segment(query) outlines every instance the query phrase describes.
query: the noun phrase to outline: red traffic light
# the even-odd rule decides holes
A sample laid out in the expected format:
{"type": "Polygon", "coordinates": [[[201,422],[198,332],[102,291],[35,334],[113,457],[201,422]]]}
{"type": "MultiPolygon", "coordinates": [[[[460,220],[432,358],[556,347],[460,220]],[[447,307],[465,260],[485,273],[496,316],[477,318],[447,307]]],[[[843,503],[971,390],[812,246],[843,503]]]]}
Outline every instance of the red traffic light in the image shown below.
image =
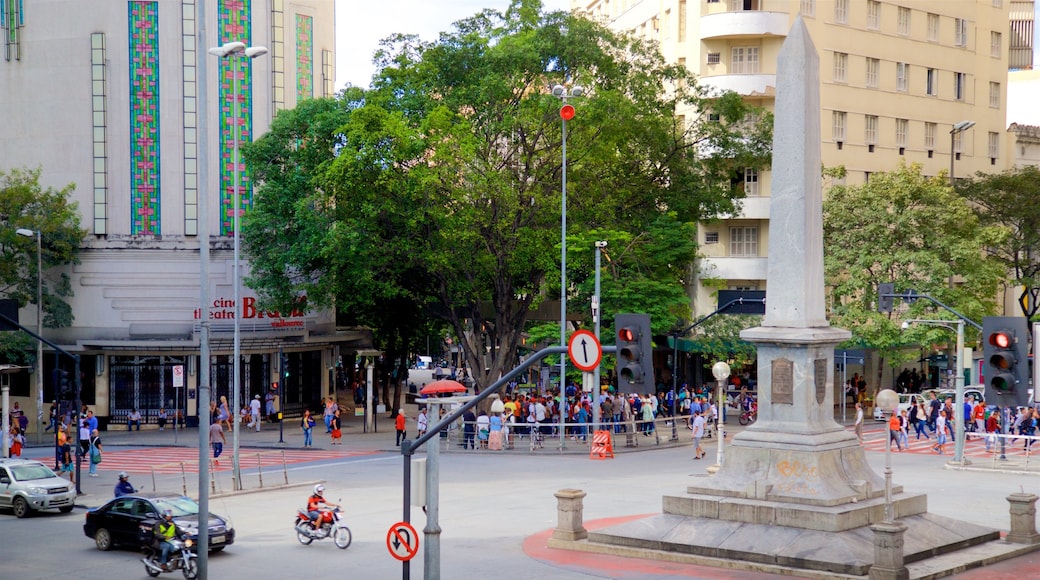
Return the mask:
{"type": "Polygon", "coordinates": [[[618,330],[618,340],[626,342],[632,342],[637,341],[635,331],[631,328],[625,327],[618,330]]]}
{"type": "Polygon", "coordinates": [[[561,107],[559,112],[560,116],[564,121],[571,120],[575,115],[575,110],[573,106],[569,104],[566,104],[561,107]]]}
{"type": "Polygon", "coordinates": [[[990,335],[988,340],[989,344],[998,348],[1006,349],[1011,347],[1013,341],[1009,333],[1005,332],[995,332],[990,335]]]}

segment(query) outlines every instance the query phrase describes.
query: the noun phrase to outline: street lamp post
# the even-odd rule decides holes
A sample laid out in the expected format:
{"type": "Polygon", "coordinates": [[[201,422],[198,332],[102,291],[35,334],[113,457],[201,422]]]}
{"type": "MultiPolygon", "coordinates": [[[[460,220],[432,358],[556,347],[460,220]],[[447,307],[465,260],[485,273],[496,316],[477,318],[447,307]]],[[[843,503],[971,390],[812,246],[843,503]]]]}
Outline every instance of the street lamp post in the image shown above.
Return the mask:
{"type": "MultiPolygon", "coordinates": [[[[886,425],[885,466],[884,476],[885,480],[885,502],[884,513],[886,522],[891,522],[894,518],[894,512],[892,502],[892,474],[890,441],[891,435],[886,425]]],[[[899,401],[898,393],[890,389],[884,389],[877,394],[875,401],[878,407],[885,411],[892,413],[897,412],[899,401]]]]}
{"type": "MultiPolygon", "coordinates": [[[[602,313],[600,302],[601,289],[600,285],[601,279],[601,256],[603,249],[607,247],[608,241],[595,241],[595,266],[594,289],[593,304],[594,332],[597,339],[599,341],[602,313]]],[[[593,391],[592,396],[593,418],[593,429],[598,431],[601,418],[601,411],[599,403],[601,378],[600,380],[600,367],[598,364],[593,371],[593,391]]]]}
{"type": "MultiPolygon", "coordinates": [[[[568,90],[563,85],[555,85],[552,89],[552,95],[561,99],[563,103],[559,112],[562,122],[562,151],[561,230],[561,301],[560,346],[567,347],[566,326],[566,295],[567,291],[566,280],[566,240],[567,222],[566,218],[567,202],[567,121],[573,118],[575,114],[575,108],[566,102],[569,97],[581,97],[585,90],[579,86],[575,86],[568,90]]],[[[565,431],[565,418],[567,413],[566,388],[565,382],[567,357],[561,354],[560,365],[560,399],[559,403],[560,417],[560,448],[562,449],[566,438],[565,431]]]]}
{"type": "MultiPolygon", "coordinates": [[[[233,272],[233,300],[235,311],[233,322],[234,331],[233,344],[233,413],[238,413],[241,406],[241,378],[240,374],[241,354],[240,321],[241,316],[240,289],[241,285],[240,266],[240,178],[241,172],[239,154],[240,128],[240,105],[238,93],[238,70],[233,72],[232,92],[233,108],[232,134],[233,146],[233,272]]],[[[220,58],[230,58],[243,54],[251,60],[267,53],[266,47],[246,47],[245,43],[239,41],[227,42],[219,47],[210,48],[208,52],[220,58]]],[[[239,454],[239,443],[240,421],[236,420],[233,423],[233,485],[236,490],[242,490],[239,454]]],[[[200,413],[208,413],[209,409],[201,409],[200,413]]]]}
{"type": "MultiPolygon", "coordinates": [[[[36,331],[38,336],[42,336],[42,240],[40,230],[34,230],[19,228],[15,232],[23,237],[36,237],[37,261],[37,327],[36,331]]],[[[36,433],[36,443],[40,445],[41,439],[40,424],[42,420],[44,403],[43,398],[43,340],[37,340],[37,347],[36,362],[34,370],[37,390],[36,397],[37,414],[36,433]]]]}
{"type": "Polygon", "coordinates": [[[725,397],[725,387],[731,372],[729,365],[723,361],[718,361],[712,368],[712,373],[717,383],[716,406],[718,415],[716,421],[718,442],[717,440],[717,457],[716,464],[707,468],[708,472],[713,473],[717,472],[722,467],[724,459],[724,429],[725,397]]]}
{"type": "Polygon", "coordinates": [[[954,458],[950,465],[966,465],[971,463],[964,456],[965,441],[964,400],[965,396],[964,389],[963,357],[964,343],[964,320],[959,318],[955,321],[941,320],[911,319],[902,322],[902,329],[907,329],[911,323],[920,323],[933,325],[955,330],[957,334],[956,345],[955,370],[955,404],[954,421],[955,427],[954,458]],[[950,324],[956,324],[956,329],[950,324]]]}

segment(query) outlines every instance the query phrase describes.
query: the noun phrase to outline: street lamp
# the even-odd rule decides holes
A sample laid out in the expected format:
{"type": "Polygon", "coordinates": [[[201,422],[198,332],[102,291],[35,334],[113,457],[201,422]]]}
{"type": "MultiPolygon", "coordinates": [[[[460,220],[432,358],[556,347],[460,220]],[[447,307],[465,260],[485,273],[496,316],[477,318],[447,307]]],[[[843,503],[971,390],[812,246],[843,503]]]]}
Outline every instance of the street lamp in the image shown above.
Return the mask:
{"type": "MultiPolygon", "coordinates": [[[[36,237],[37,261],[37,327],[36,332],[38,337],[42,337],[42,239],[40,230],[34,230],[19,228],[15,232],[23,237],[36,237]]],[[[37,393],[36,402],[37,409],[36,442],[38,445],[41,440],[40,425],[43,413],[43,341],[37,339],[37,351],[35,368],[37,393]]]]}
{"type": "MultiPolygon", "coordinates": [[[[562,122],[562,181],[561,214],[561,299],[560,347],[567,347],[566,326],[566,241],[567,222],[566,218],[567,200],[567,121],[573,118],[575,114],[575,110],[573,106],[567,103],[567,99],[573,97],[581,97],[584,93],[584,89],[578,85],[568,89],[558,84],[553,86],[551,92],[553,96],[559,98],[563,103],[559,111],[562,122]]],[[[562,450],[565,439],[565,421],[567,406],[565,387],[565,381],[567,358],[561,354],[560,365],[560,446],[562,450]]]]}
{"type": "MultiPolygon", "coordinates": [[[[240,390],[241,341],[240,332],[240,319],[241,315],[240,292],[241,281],[240,270],[240,176],[241,172],[239,156],[240,126],[240,104],[238,94],[238,71],[234,70],[232,75],[233,125],[232,131],[233,149],[233,270],[233,302],[235,306],[233,349],[233,407],[232,412],[237,414],[241,406],[240,390]]],[[[233,41],[208,50],[209,54],[222,58],[231,58],[242,53],[251,60],[268,52],[266,47],[247,47],[243,42],[233,41]]],[[[239,454],[239,442],[240,422],[236,419],[233,423],[233,477],[235,489],[242,490],[239,454]]],[[[201,409],[200,414],[209,412],[209,409],[201,409]]]]}
{"type": "Polygon", "coordinates": [[[973,127],[976,123],[970,120],[964,120],[953,125],[950,131],[951,140],[949,181],[951,188],[954,187],[955,180],[954,175],[954,164],[956,159],[957,153],[955,150],[955,140],[957,135],[964,132],[973,127]]]}
{"type": "Polygon", "coordinates": [[[920,323],[943,327],[957,332],[955,368],[955,410],[954,414],[955,432],[954,458],[950,465],[966,465],[971,462],[964,458],[965,436],[964,409],[965,402],[963,365],[964,335],[964,319],[959,319],[955,321],[943,320],[910,319],[903,322],[901,326],[903,330],[908,329],[911,323],[920,323]],[[955,328],[950,324],[957,324],[955,328]]]}
{"type": "MultiPolygon", "coordinates": [[[[892,478],[891,455],[890,440],[891,434],[886,426],[885,465],[885,506],[884,511],[885,517],[885,521],[889,522],[893,521],[894,517],[892,501],[892,478]]],[[[890,389],[884,389],[879,392],[875,398],[875,404],[883,410],[890,413],[894,413],[898,411],[899,398],[897,393],[890,389]]]]}
{"type": "Polygon", "coordinates": [[[730,366],[725,361],[718,361],[712,368],[712,373],[717,383],[716,407],[718,415],[716,420],[718,441],[717,444],[717,457],[716,464],[706,470],[714,474],[722,467],[724,458],[724,432],[725,394],[724,390],[731,372],[730,366]]]}

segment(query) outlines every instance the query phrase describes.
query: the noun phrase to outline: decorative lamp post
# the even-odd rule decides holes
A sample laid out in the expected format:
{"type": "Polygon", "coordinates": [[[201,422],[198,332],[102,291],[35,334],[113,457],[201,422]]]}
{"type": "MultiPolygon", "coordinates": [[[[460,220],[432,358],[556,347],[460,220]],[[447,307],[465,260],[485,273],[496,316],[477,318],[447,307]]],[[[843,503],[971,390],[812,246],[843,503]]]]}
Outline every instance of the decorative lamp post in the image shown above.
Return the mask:
{"type": "MultiPolygon", "coordinates": [[[[42,239],[40,230],[34,230],[19,228],[15,232],[23,237],[36,237],[37,261],[37,297],[36,301],[37,309],[37,323],[36,334],[42,338],[42,239]]],[[[40,423],[42,419],[44,402],[43,397],[43,341],[38,339],[35,369],[36,393],[37,418],[36,429],[36,444],[41,443],[40,423]]],[[[57,432],[55,436],[57,441],[57,432]]]]}
{"type": "MultiPolygon", "coordinates": [[[[892,475],[890,441],[887,426],[886,427],[885,468],[884,474],[885,482],[885,521],[890,522],[894,520],[892,501],[892,475]]],[[[894,413],[898,411],[899,398],[897,393],[890,389],[884,389],[879,392],[875,399],[875,404],[887,413],[894,413]]]]}
{"type": "Polygon", "coordinates": [[[725,387],[731,374],[730,366],[726,362],[718,361],[712,368],[712,373],[715,378],[717,383],[716,406],[718,415],[716,424],[718,441],[717,444],[717,457],[716,464],[706,469],[711,473],[715,473],[722,467],[724,459],[724,437],[725,395],[725,387]]]}

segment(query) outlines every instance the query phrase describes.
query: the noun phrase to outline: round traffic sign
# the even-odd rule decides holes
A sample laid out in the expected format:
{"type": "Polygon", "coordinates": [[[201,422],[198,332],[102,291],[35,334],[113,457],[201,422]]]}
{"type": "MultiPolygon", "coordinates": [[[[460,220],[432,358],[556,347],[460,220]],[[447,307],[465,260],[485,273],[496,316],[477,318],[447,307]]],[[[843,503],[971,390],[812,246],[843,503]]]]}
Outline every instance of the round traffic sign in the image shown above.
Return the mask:
{"type": "Polygon", "coordinates": [[[575,116],[575,110],[573,106],[569,104],[564,104],[561,108],[559,113],[561,118],[565,121],[570,120],[575,116]]]}
{"type": "Polygon", "coordinates": [[[573,334],[568,343],[568,355],[574,365],[582,371],[591,372],[600,364],[602,356],[602,348],[600,343],[596,336],[591,332],[587,330],[578,330],[573,334]]]}
{"type": "Polygon", "coordinates": [[[401,561],[410,561],[416,554],[419,547],[419,538],[415,529],[407,522],[399,522],[392,525],[388,531],[386,539],[386,545],[392,557],[401,561]]]}

